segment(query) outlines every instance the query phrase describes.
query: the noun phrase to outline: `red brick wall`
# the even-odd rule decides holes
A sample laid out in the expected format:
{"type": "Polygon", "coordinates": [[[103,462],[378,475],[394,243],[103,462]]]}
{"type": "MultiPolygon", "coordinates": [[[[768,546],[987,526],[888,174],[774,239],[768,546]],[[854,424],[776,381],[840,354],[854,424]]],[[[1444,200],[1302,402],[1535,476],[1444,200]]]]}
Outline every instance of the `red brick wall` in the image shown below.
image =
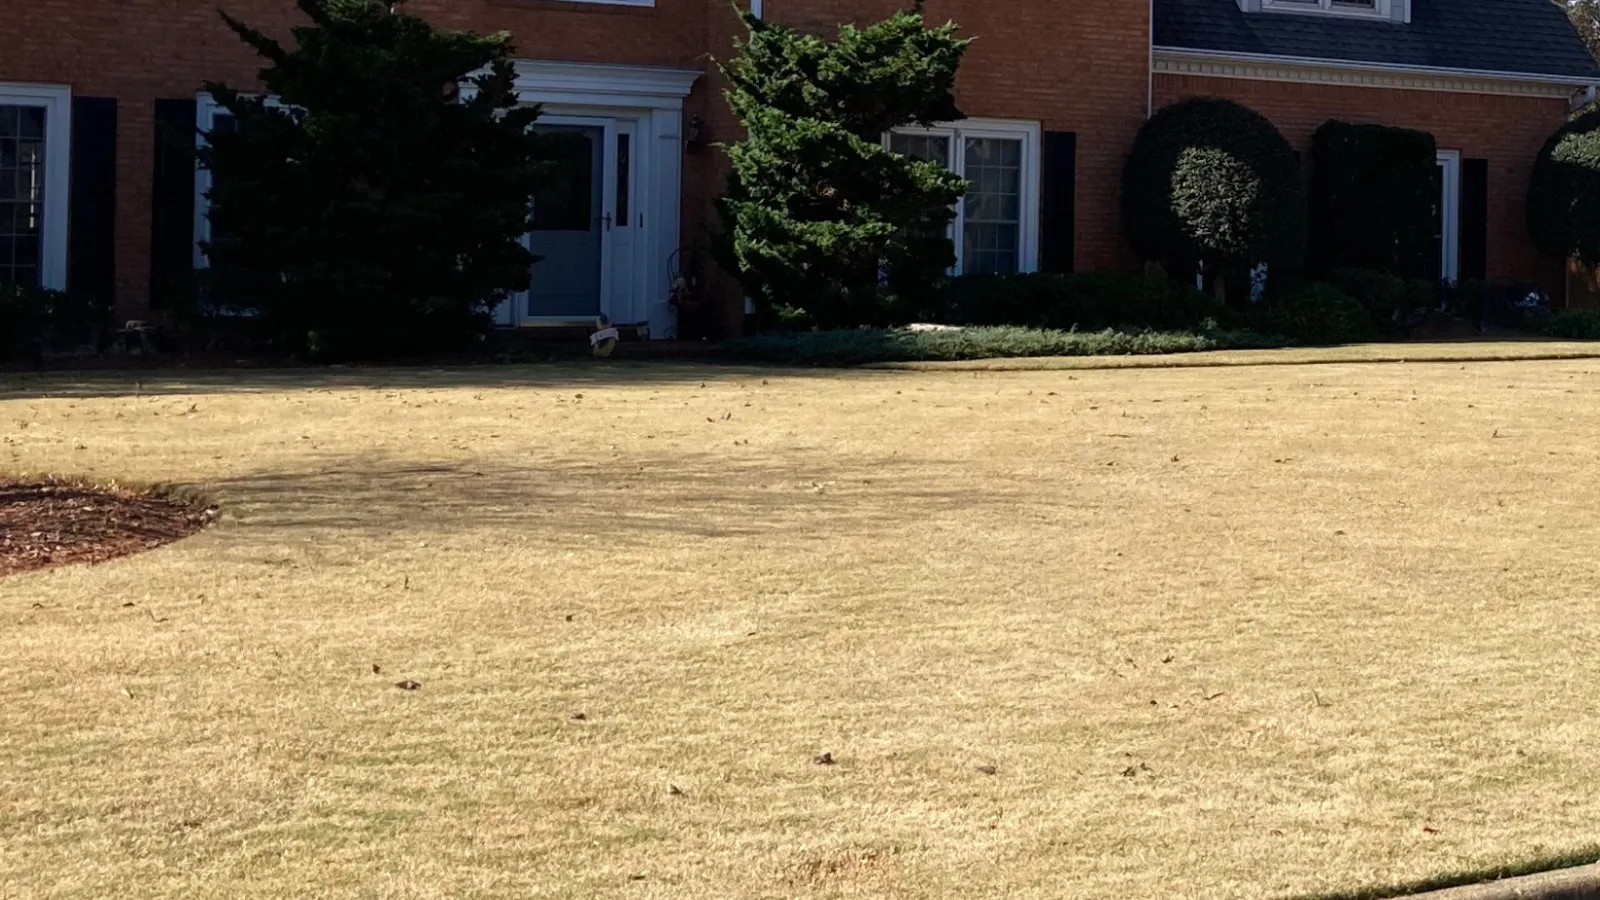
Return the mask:
{"type": "Polygon", "coordinates": [[[1525,194],[1532,163],[1545,140],[1566,119],[1567,103],[1564,99],[1318,85],[1159,74],[1154,79],[1154,98],[1157,108],[1190,96],[1221,96],[1249,106],[1271,119],[1297,149],[1308,153],[1313,132],[1329,118],[1413,128],[1433,134],[1440,149],[1459,150],[1464,158],[1481,158],[1489,161],[1489,196],[1488,273],[1490,278],[1534,278],[1557,298],[1564,294],[1563,265],[1539,256],[1530,243],[1524,223],[1525,194]]]}

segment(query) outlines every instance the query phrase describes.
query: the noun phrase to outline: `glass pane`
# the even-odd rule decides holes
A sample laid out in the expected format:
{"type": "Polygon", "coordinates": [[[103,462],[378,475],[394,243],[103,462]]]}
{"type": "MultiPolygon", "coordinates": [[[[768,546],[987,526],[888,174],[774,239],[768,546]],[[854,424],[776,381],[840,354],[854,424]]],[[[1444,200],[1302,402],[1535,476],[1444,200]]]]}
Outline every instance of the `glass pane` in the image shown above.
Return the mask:
{"type": "Polygon", "coordinates": [[[593,225],[594,213],[591,206],[592,188],[594,181],[593,148],[589,135],[582,133],[555,133],[554,138],[555,175],[547,185],[535,195],[533,231],[590,231],[593,225]]]}
{"type": "Polygon", "coordinates": [[[0,106],[0,283],[37,284],[41,247],[45,153],[44,142],[45,108],[32,106],[0,106]]]}
{"type": "Polygon", "coordinates": [[[1014,139],[994,138],[970,138],[965,141],[965,176],[972,184],[963,203],[963,245],[964,271],[969,274],[1013,274],[1020,269],[1021,194],[1022,141],[1014,139]]]}
{"type": "Polygon", "coordinates": [[[617,137],[616,214],[618,227],[629,227],[631,214],[630,193],[630,168],[631,134],[619,133],[617,137]]]}
{"type": "Polygon", "coordinates": [[[935,135],[919,135],[895,133],[890,136],[890,148],[892,152],[905,156],[926,161],[932,161],[948,167],[950,155],[950,141],[948,137],[935,135]]]}
{"type": "Polygon", "coordinates": [[[19,133],[21,137],[42,140],[44,135],[44,126],[46,111],[44,107],[31,106],[19,107],[19,133]]]}

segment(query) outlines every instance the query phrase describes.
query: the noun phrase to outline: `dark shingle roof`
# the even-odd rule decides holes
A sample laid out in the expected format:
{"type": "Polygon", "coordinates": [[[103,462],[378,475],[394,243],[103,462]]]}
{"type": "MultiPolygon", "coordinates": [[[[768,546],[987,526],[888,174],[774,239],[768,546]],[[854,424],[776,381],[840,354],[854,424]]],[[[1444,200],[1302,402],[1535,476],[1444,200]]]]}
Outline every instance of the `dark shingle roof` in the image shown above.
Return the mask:
{"type": "Polygon", "coordinates": [[[1519,73],[1600,80],[1600,70],[1560,8],[1549,0],[1412,0],[1412,21],[1408,24],[1355,18],[1269,12],[1243,13],[1235,0],[1155,0],[1154,43],[1159,47],[1321,59],[1413,67],[1519,73]]]}

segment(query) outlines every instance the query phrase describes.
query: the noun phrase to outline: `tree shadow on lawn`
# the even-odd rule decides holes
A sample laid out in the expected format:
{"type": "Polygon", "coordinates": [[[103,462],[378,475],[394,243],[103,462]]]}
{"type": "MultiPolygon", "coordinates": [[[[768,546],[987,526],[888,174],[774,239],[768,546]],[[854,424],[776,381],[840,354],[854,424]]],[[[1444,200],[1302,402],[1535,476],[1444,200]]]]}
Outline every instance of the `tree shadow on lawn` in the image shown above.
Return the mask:
{"type": "Polygon", "coordinates": [[[442,367],[330,367],[295,369],[245,369],[226,371],[192,372],[176,369],[81,373],[32,373],[0,374],[0,400],[64,398],[82,399],[133,396],[234,394],[365,389],[396,390],[471,388],[599,388],[623,386],[696,384],[702,381],[770,377],[827,377],[827,371],[714,362],[660,361],[606,361],[590,360],[543,364],[442,367]]]}
{"type": "Polygon", "coordinates": [[[797,541],[834,539],[944,512],[954,515],[980,505],[1005,504],[1009,509],[1028,501],[1025,485],[987,485],[978,496],[950,463],[909,462],[901,458],[831,460],[825,465],[743,460],[706,454],[684,454],[667,457],[622,456],[605,462],[567,459],[523,466],[455,462],[425,463],[354,459],[309,471],[260,473],[204,485],[236,526],[254,530],[376,537],[512,529],[604,538],[618,545],[654,543],[667,533],[699,538],[723,538],[778,534],[797,541]]]}

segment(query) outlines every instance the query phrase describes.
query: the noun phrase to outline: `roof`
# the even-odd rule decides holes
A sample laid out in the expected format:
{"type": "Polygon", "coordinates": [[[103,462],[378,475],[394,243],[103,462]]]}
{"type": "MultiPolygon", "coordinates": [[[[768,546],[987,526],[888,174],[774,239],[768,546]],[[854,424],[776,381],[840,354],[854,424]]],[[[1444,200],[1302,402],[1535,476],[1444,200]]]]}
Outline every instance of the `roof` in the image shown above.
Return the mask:
{"type": "Polygon", "coordinates": [[[1411,23],[1324,15],[1266,12],[1245,14],[1235,0],[1155,0],[1154,41],[1156,47],[1364,63],[1410,68],[1465,70],[1600,80],[1600,69],[1560,7],[1549,0],[1412,0],[1411,23]]]}

